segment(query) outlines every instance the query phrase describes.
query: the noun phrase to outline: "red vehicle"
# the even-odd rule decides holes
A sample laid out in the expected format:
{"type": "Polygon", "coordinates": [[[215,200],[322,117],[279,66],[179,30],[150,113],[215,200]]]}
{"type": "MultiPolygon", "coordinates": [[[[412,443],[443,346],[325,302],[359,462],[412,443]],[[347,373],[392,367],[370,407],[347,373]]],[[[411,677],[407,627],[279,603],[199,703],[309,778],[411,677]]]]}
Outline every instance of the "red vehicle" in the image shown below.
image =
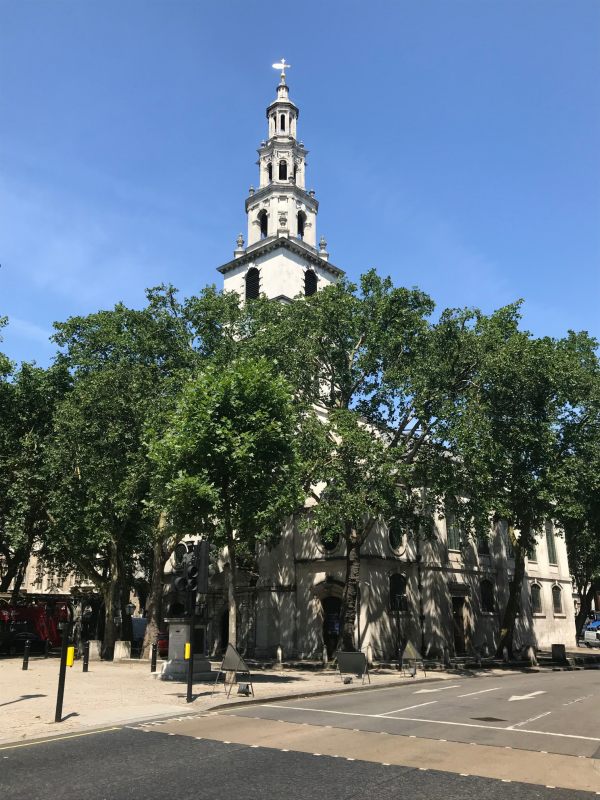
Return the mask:
{"type": "Polygon", "coordinates": [[[0,606],[0,652],[12,654],[23,650],[25,641],[29,640],[41,649],[45,647],[47,642],[49,647],[55,647],[61,644],[61,637],[58,624],[71,618],[71,611],[67,602],[61,601],[55,602],[41,602],[37,603],[0,606]]]}

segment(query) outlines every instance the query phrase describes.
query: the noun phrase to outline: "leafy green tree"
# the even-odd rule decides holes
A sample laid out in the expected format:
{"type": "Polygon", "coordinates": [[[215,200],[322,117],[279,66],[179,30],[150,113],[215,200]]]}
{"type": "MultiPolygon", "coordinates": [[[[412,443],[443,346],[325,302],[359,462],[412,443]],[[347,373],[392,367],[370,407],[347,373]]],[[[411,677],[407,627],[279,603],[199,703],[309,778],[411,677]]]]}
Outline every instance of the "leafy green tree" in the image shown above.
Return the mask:
{"type": "Polygon", "coordinates": [[[597,342],[586,335],[570,333],[561,343],[563,371],[568,376],[571,388],[570,399],[563,412],[558,445],[558,460],[555,484],[557,500],[555,514],[565,534],[571,572],[580,601],[580,606],[576,621],[576,632],[580,631],[590,612],[594,592],[600,590],[600,367],[597,354],[597,342]]]}
{"type": "Polygon", "coordinates": [[[296,402],[305,410],[313,407],[321,411],[321,423],[310,427],[302,438],[305,488],[312,501],[308,522],[326,537],[344,536],[347,547],[346,577],[342,605],[342,646],[353,650],[361,548],[376,525],[400,526],[419,534],[432,531],[431,517],[423,508],[420,487],[427,484],[435,495],[441,493],[449,471],[442,455],[450,419],[473,374],[475,350],[470,342],[478,314],[470,311],[446,311],[435,325],[430,319],[434,307],[431,299],[420,291],[398,288],[372,271],[361,277],[360,287],[344,281],[327,287],[310,298],[299,298],[288,304],[247,303],[247,317],[238,322],[237,345],[269,356],[294,387],[296,402]]]}
{"type": "Polygon", "coordinates": [[[478,371],[473,379],[467,402],[452,430],[453,442],[460,456],[455,473],[468,489],[460,499],[461,513],[465,519],[474,518],[485,524],[486,517],[506,521],[514,552],[515,568],[507,605],[504,611],[498,644],[499,655],[506,648],[512,654],[516,615],[519,609],[525,570],[525,557],[535,546],[536,534],[547,520],[553,519],[562,500],[556,481],[560,463],[560,434],[564,412],[568,408],[571,386],[568,354],[561,343],[549,338],[537,339],[519,328],[519,306],[510,306],[483,322],[478,343],[480,350],[478,371]]]}
{"type": "Polygon", "coordinates": [[[213,545],[227,548],[228,572],[229,641],[235,645],[237,640],[237,569],[240,557],[254,554],[256,542],[268,540],[277,535],[283,519],[297,507],[301,497],[296,443],[297,419],[290,387],[283,377],[277,376],[268,361],[237,358],[226,366],[208,366],[186,386],[166,434],[157,440],[152,451],[159,474],[163,476],[167,492],[167,508],[176,528],[210,535],[213,545]]]}
{"type": "Polygon", "coordinates": [[[53,420],[57,403],[68,389],[69,381],[66,371],[57,366],[46,370],[25,362],[10,375],[6,373],[8,362],[4,361],[4,378],[0,382],[0,592],[6,592],[12,583],[13,595],[18,595],[32,551],[40,547],[49,532],[48,497],[52,480],[48,458],[51,442],[53,420]]]}
{"type": "Polygon", "coordinates": [[[121,615],[142,556],[148,550],[152,552],[149,631],[156,630],[162,592],[162,576],[165,562],[174,544],[174,531],[164,524],[162,510],[152,494],[153,461],[149,460],[147,442],[148,428],[159,429],[196,357],[191,346],[191,335],[172,287],[161,287],[148,293],[148,305],[142,310],[131,310],[120,304],[113,309],[57,324],[56,341],[62,349],[58,362],[67,366],[73,377],[73,389],[59,406],[56,420],[53,457],[55,480],[52,495],[53,534],[47,545],[48,555],[90,579],[103,596],[105,612],[103,651],[110,655],[120,628],[114,620],[121,615]]]}

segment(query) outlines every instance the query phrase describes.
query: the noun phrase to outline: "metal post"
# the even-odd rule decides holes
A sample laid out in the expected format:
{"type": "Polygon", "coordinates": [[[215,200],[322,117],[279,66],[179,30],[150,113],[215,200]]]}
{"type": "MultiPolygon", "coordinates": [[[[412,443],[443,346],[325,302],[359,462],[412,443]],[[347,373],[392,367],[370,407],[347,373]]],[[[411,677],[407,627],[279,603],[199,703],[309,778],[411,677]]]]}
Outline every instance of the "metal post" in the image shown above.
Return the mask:
{"type": "Polygon", "coordinates": [[[22,670],[28,670],[29,659],[31,644],[31,640],[27,639],[25,642],[24,647],[22,670]]]}
{"type": "Polygon", "coordinates": [[[151,673],[155,673],[157,668],[157,659],[158,643],[156,642],[151,645],[151,673]]]}
{"type": "Polygon", "coordinates": [[[44,644],[44,658],[48,659],[49,655],[50,647],[50,642],[47,638],[44,644]]]}
{"type": "Polygon", "coordinates": [[[89,640],[84,643],[83,652],[83,672],[87,674],[89,667],[89,657],[90,645],[89,640]]]}
{"type": "Polygon", "coordinates": [[[65,622],[61,634],[62,634],[61,653],[57,699],[55,715],[55,722],[62,722],[62,712],[66,672],[68,643],[70,630],[70,624],[65,622]]]}
{"type": "Polygon", "coordinates": [[[195,621],[196,621],[195,608],[196,607],[192,606],[192,613],[190,619],[190,635],[189,633],[190,649],[188,663],[187,686],[186,702],[191,703],[193,700],[192,692],[193,684],[193,673],[194,651],[195,621]]]}

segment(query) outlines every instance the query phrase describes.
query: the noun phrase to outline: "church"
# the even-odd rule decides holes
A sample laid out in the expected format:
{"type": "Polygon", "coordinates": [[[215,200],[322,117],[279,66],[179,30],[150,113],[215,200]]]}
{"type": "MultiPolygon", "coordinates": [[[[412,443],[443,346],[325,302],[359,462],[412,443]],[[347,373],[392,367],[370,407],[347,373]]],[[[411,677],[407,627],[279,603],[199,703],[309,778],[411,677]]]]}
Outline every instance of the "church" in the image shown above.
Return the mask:
{"type": "MultiPolygon", "coordinates": [[[[370,648],[374,659],[396,658],[400,640],[409,640],[427,658],[493,653],[515,566],[505,525],[498,523],[487,540],[478,544],[464,537],[449,513],[435,520],[436,540],[427,542],[381,530],[373,532],[362,547],[360,587],[355,640],[360,649],[370,648]]],[[[258,149],[258,188],[250,187],[246,202],[247,240],[240,233],[232,259],[218,268],[223,277],[224,290],[238,293],[242,302],[264,295],[275,301],[288,302],[300,295],[310,296],[345,274],[331,262],[324,237],[317,238],[318,201],[313,190],[306,190],[306,148],[298,136],[299,109],[289,96],[285,59],[274,67],[281,70],[274,101],[266,108],[267,136],[258,149]]],[[[261,547],[257,555],[259,577],[239,586],[238,645],[243,652],[259,658],[273,658],[280,646],[285,658],[322,658],[324,647],[330,657],[337,643],[342,592],[346,566],[344,540],[328,544],[302,531],[291,518],[284,526],[282,537],[273,548],[261,547]]],[[[552,643],[575,644],[573,596],[565,543],[550,520],[538,536],[536,550],[528,555],[514,645],[548,648],[552,643]]],[[[209,608],[208,646],[214,655],[227,643],[227,611],[222,562],[212,580],[209,608]]]]}

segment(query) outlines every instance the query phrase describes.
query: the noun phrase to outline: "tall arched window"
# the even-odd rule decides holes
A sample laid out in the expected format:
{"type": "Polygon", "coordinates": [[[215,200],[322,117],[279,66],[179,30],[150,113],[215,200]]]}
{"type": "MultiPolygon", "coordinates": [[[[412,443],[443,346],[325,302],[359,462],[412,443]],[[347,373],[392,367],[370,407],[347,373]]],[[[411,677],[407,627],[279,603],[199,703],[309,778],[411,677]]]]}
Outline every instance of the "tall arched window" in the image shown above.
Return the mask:
{"type": "Polygon", "coordinates": [[[271,182],[273,178],[272,177],[272,173],[273,171],[271,162],[269,162],[267,167],[267,171],[268,177],[269,182],[271,182]]]}
{"type": "Polygon", "coordinates": [[[287,180],[287,174],[288,176],[287,167],[287,161],[283,160],[279,162],[279,180],[287,180]]]}
{"type": "Polygon", "coordinates": [[[258,212],[257,219],[260,226],[260,235],[261,239],[267,238],[268,234],[268,215],[265,209],[258,212]]]}
{"type": "Polygon", "coordinates": [[[280,127],[282,131],[285,131],[285,116],[286,115],[282,114],[280,116],[280,127]]]}
{"type": "Polygon", "coordinates": [[[562,600],[562,591],[559,586],[555,585],[552,589],[553,609],[555,615],[563,613],[562,600]]]}
{"type": "Polygon", "coordinates": [[[531,591],[531,608],[533,614],[542,614],[542,605],[541,586],[535,583],[531,585],[530,593],[531,591]]]}
{"type": "Polygon", "coordinates": [[[259,269],[253,267],[248,270],[246,275],[245,296],[247,300],[259,298],[260,280],[259,269]]]}
{"type": "Polygon", "coordinates": [[[298,238],[303,239],[304,237],[305,231],[306,215],[304,211],[299,211],[297,215],[297,226],[298,238]]]}
{"type": "Polygon", "coordinates": [[[404,575],[396,573],[391,575],[390,574],[389,583],[390,607],[392,611],[401,612],[406,612],[408,609],[408,604],[406,592],[406,579],[404,575]]]}
{"type": "Polygon", "coordinates": [[[316,273],[312,270],[308,270],[305,272],[304,283],[304,292],[307,297],[314,295],[317,291],[317,278],[316,273]]]}
{"type": "Polygon", "coordinates": [[[495,610],[494,591],[492,582],[486,579],[483,579],[480,584],[481,608],[482,612],[493,613],[495,610]]]}

